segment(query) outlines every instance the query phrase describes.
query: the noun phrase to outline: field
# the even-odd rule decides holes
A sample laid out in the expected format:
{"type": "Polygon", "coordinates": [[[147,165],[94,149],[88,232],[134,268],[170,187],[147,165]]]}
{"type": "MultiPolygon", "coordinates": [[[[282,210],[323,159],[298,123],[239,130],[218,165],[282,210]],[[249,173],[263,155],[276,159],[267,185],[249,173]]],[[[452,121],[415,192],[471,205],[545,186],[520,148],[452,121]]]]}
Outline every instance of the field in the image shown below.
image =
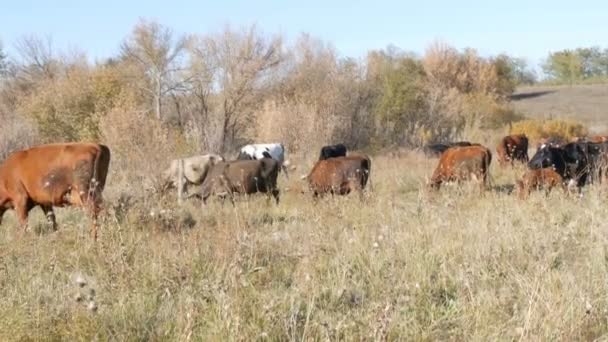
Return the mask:
{"type": "Polygon", "coordinates": [[[203,209],[195,200],[178,209],[171,198],[157,198],[136,188],[113,186],[111,176],[106,193],[108,207],[97,244],[88,237],[88,220],[76,209],[58,209],[59,232],[46,232],[41,211],[32,211],[31,231],[22,236],[12,212],[6,214],[0,237],[0,340],[410,340],[591,340],[604,337],[608,329],[608,264],[605,190],[598,186],[586,188],[581,199],[555,190],[547,197],[537,192],[524,202],[508,192],[522,168],[502,170],[492,164],[492,189],[481,196],[476,185],[446,186],[437,193],[429,193],[424,186],[437,161],[413,152],[372,157],[372,187],[363,202],[356,196],[327,198],[315,203],[309,194],[299,193],[302,186],[298,176],[310,167],[310,159],[293,163],[299,167],[288,180],[280,174],[281,188],[288,188],[277,207],[262,196],[239,200],[235,206],[214,201],[203,209]]]}
{"type": "Polygon", "coordinates": [[[526,116],[532,118],[542,119],[561,118],[574,119],[588,126],[591,133],[598,134],[603,134],[608,133],[608,84],[590,84],[588,85],[564,86],[542,86],[522,87],[512,96],[515,109],[526,116]]]}

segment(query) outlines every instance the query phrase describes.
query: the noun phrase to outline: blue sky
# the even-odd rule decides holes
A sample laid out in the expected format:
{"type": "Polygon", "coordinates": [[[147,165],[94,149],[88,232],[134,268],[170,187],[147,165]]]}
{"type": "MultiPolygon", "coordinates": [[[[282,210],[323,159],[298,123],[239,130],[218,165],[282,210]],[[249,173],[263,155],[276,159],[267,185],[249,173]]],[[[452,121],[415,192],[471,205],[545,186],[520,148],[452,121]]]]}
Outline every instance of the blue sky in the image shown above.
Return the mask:
{"type": "Polygon", "coordinates": [[[281,33],[288,39],[294,39],[301,32],[307,32],[318,38],[331,42],[342,56],[361,57],[370,49],[380,49],[392,44],[406,50],[422,53],[429,44],[438,38],[458,48],[473,47],[485,56],[505,52],[518,57],[525,57],[532,63],[536,63],[551,51],[567,48],[597,45],[608,48],[608,1],[514,0],[493,1],[471,0],[447,1],[420,0],[412,1],[342,1],[319,0],[295,1],[264,0],[256,1],[204,1],[166,0],[128,1],[22,0],[18,1],[0,0],[0,39],[10,54],[15,40],[26,34],[50,35],[57,50],[63,51],[77,47],[93,58],[104,58],[116,54],[119,44],[129,33],[139,18],[154,19],[180,33],[204,33],[218,31],[227,24],[237,27],[256,24],[266,33],[281,33]]]}

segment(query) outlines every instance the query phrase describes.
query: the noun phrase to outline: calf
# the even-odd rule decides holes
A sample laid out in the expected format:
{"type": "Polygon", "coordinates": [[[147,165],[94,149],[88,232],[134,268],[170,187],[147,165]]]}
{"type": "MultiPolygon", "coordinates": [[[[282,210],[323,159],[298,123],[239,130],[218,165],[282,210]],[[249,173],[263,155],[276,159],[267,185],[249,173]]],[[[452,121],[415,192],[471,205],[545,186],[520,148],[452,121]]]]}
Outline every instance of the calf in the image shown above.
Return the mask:
{"type": "Polygon", "coordinates": [[[483,146],[469,146],[465,147],[456,147],[448,149],[442,154],[438,164],[431,178],[430,185],[431,189],[439,189],[443,182],[454,181],[460,181],[475,178],[482,181],[481,184],[482,190],[485,186],[492,157],[490,150],[483,146]]]}
{"type": "Polygon", "coordinates": [[[212,167],[202,186],[201,196],[204,204],[210,195],[214,194],[222,197],[229,195],[232,202],[234,193],[243,194],[251,194],[259,192],[265,193],[274,197],[278,205],[279,201],[279,190],[277,186],[277,178],[279,170],[279,162],[270,158],[263,158],[259,160],[239,160],[227,162],[219,162],[212,167]]]}
{"type": "Polygon", "coordinates": [[[93,221],[91,229],[92,238],[97,239],[97,220],[98,214],[101,209],[102,193],[105,186],[110,160],[110,150],[104,145],[88,143],[67,143],[43,145],[12,153],[0,166],[0,224],[5,210],[14,209],[23,228],[27,228],[27,219],[29,211],[37,206],[41,207],[53,229],[57,230],[53,207],[61,207],[71,205],[79,206],[88,209],[93,221]]]}
{"type": "Polygon", "coordinates": [[[345,195],[356,189],[361,195],[370,177],[371,165],[371,161],[369,157],[365,155],[352,155],[350,156],[332,158],[318,161],[307,176],[309,187],[315,198],[326,193],[345,195]]]}
{"type": "Polygon", "coordinates": [[[548,167],[549,168],[534,169],[530,169],[523,175],[522,179],[517,181],[517,188],[520,199],[526,199],[533,189],[538,190],[544,189],[547,195],[553,187],[560,187],[565,190],[566,190],[563,177],[552,168],[548,167]]]}
{"type": "Polygon", "coordinates": [[[319,160],[324,160],[337,157],[346,156],[347,150],[346,146],[343,144],[337,144],[335,145],[329,145],[322,147],[320,154],[319,160]]]}

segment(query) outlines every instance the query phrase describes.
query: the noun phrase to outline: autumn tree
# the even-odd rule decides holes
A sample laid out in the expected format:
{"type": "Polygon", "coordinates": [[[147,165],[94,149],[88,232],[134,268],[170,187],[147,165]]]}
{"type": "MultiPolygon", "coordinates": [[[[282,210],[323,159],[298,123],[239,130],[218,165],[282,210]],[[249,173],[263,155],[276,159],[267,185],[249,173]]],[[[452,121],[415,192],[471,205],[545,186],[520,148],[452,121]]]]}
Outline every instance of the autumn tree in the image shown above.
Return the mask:
{"type": "Polygon", "coordinates": [[[163,100],[165,96],[179,89],[182,81],[177,75],[182,69],[181,60],[189,39],[184,36],[175,37],[172,31],[156,22],[142,20],[136,25],[131,34],[121,45],[121,54],[124,59],[138,66],[145,77],[145,81],[136,84],[152,98],[155,116],[159,120],[163,119],[163,100]]]}
{"type": "Polygon", "coordinates": [[[425,100],[427,94],[425,90],[425,73],[422,64],[412,57],[401,58],[398,63],[384,74],[382,94],[377,104],[376,113],[381,129],[378,136],[383,138],[383,143],[414,144],[417,137],[418,130],[432,124],[432,116],[429,115],[428,104],[425,100]]]}
{"type": "Polygon", "coordinates": [[[564,50],[549,54],[549,55],[543,66],[543,70],[550,77],[554,79],[572,84],[576,81],[582,79],[584,74],[583,66],[583,62],[580,56],[576,51],[570,50],[564,50]]]}
{"type": "Polygon", "coordinates": [[[191,91],[197,98],[194,109],[198,116],[197,121],[201,131],[208,135],[214,133],[204,127],[210,124],[219,135],[215,139],[215,148],[222,153],[234,149],[247,134],[247,129],[255,127],[252,125],[254,112],[262,102],[262,96],[269,85],[271,73],[277,68],[283,59],[282,42],[281,37],[266,37],[253,26],[247,29],[235,30],[228,27],[220,33],[198,37],[189,50],[191,63],[188,77],[190,81],[191,91]]]}

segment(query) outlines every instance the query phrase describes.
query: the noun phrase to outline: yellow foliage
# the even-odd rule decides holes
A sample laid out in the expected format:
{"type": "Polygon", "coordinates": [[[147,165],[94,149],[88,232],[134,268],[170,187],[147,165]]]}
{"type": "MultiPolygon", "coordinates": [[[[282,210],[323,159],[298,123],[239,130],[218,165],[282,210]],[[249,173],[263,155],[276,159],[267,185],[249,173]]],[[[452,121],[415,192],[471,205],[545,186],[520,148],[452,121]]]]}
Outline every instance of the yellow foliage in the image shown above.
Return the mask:
{"type": "Polygon", "coordinates": [[[587,128],[581,123],[571,120],[553,119],[555,120],[526,120],[517,122],[513,124],[510,130],[511,134],[525,134],[532,140],[537,140],[541,138],[553,137],[557,137],[569,140],[574,137],[579,136],[584,136],[588,134],[587,128]]]}

